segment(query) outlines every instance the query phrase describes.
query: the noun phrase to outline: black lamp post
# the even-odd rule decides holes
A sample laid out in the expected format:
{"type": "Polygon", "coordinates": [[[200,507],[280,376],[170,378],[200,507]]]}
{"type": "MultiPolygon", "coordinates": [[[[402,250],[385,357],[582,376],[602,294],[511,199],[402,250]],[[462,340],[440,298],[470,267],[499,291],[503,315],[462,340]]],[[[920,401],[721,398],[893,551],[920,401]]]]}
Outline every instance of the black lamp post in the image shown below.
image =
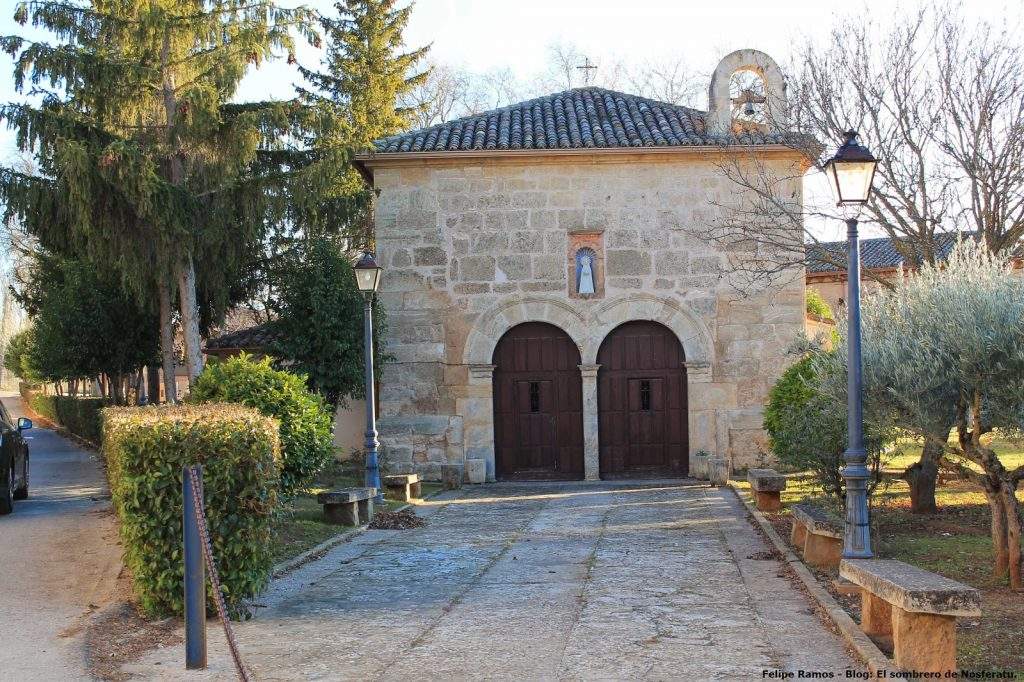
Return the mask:
{"type": "MultiPolygon", "coordinates": [[[[858,223],[856,216],[846,219],[848,230],[848,394],[847,398],[848,446],[844,456],[846,465],[842,471],[846,487],[846,515],[843,558],[872,558],[867,498],[867,483],[870,475],[866,465],[867,456],[863,439],[863,412],[860,303],[860,273],[858,223]]],[[[825,171],[833,188],[839,206],[860,206],[868,202],[877,162],[869,150],[859,143],[857,132],[846,131],[844,141],[835,154],[825,165],[825,171]]]]}
{"type": "Polygon", "coordinates": [[[379,445],[375,423],[375,403],[373,353],[372,303],[380,282],[382,269],[376,262],[372,253],[367,250],[355,265],[354,270],[358,289],[364,294],[365,301],[364,316],[365,393],[366,401],[365,463],[366,467],[364,485],[376,489],[375,504],[383,504],[383,498],[377,449],[379,445]]]}

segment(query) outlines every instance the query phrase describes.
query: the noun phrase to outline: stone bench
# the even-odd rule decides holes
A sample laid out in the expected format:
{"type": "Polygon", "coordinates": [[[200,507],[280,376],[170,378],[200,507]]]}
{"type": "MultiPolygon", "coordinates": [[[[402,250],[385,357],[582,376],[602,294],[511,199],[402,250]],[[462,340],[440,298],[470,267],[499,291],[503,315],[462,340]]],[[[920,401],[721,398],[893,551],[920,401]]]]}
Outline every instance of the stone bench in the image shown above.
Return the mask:
{"type": "Polygon", "coordinates": [[[950,671],[956,671],[956,618],[981,616],[980,593],[976,589],[945,577],[896,560],[868,559],[843,559],[840,565],[840,576],[860,587],[862,603],[861,628],[868,636],[886,643],[891,639],[894,660],[897,666],[908,671],[938,673],[948,678],[950,671]]]}
{"type": "Polygon", "coordinates": [[[802,550],[805,562],[820,568],[834,568],[839,565],[842,554],[842,547],[844,531],[844,523],[833,515],[814,505],[803,503],[793,506],[792,511],[793,523],[791,537],[792,544],[802,550]]]}
{"type": "Polygon", "coordinates": [[[749,469],[747,476],[748,481],[755,494],[756,505],[759,510],[773,512],[781,509],[781,491],[786,488],[787,482],[785,477],[772,469],[749,469]]]}
{"type": "Polygon", "coordinates": [[[316,497],[319,504],[323,505],[324,517],[328,523],[335,524],[353,526],[368,524],[374,515],[373,499],[377,493],[376,488],[368,487],[355,487],[319,493],[316,497]]]}
{"type": "Polygon", "coordinates": [[[397,475],[389,475],[382,477],[382,484],[386,498],[402,502],[408,502],[413,499],[421,497],[421,485],[418,474],[399,474],[397,475]]]}

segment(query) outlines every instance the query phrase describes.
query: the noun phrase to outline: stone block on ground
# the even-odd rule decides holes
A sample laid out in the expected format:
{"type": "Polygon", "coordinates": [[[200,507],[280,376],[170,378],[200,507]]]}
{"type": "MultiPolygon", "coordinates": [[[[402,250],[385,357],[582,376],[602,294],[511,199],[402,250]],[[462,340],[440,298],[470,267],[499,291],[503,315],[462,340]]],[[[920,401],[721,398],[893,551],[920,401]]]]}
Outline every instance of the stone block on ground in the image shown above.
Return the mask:
{"type": "Polygon", "coordinates": [[[804,561],[808,564],[821,569],[833,569],[838,567],[842,556],[842,539],[813,532],[808,528],[804,545],[804,561]]]}
{"type": "Polygon", "coordinates": [[[708,465],[709,455],[705,453],[703,454],[696,454],[691,459],[691,468],[690,475],[694,478],[702,480],[706,480],[708,477],[708,465]]]}
{"type": "Polygon", "coordinates": [[[454,464],[445,464],[441,466],[441,482],[446,489],[457,489],[461,487],[463,478],[463,469],[462,465],[454,464]]]}
{"type": "Polygon", "coordinates": [[[723,486],[727,485],[729,476],[729,466],[727,460],[721,457],[710,457],[708,461],[708,478],[712,486],[723,486]]]}
{"type": "Polygon", "coordinates": [[[471,484],[482,484],[486,482],[486,462],[482,459],[466,459],[466,480],[471,484]]]}

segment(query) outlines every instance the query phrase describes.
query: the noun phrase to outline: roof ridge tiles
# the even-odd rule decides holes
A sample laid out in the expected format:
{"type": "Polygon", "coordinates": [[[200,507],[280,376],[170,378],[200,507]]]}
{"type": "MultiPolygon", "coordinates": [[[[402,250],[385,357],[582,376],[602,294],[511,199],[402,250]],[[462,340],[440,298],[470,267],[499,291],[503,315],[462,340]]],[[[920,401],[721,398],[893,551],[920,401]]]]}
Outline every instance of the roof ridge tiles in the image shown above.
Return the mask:
{"type": "Polygon", "coordinates": [[[453,152],[479,150],[525,150],[639,148],[652,147],[786,144],[790,135],[747,130],[738,134],[712,135],[707,132],[706,113],[700,110],[595,86],[587,86],[554,93],[384,138],[375,143],[376,151],[384,153],[433,152],[453,152]]]}

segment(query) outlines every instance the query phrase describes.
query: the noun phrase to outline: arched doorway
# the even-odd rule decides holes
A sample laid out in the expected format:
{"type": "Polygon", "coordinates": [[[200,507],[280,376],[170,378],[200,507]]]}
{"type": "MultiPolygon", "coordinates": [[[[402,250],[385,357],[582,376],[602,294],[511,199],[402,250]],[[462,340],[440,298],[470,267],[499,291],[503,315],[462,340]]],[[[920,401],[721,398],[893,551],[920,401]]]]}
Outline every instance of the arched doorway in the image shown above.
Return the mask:
{"type": "Polygon", "coordinates": [[[688,475],[688,423],[686,370],[682,346],[671,330],[656,322],[636,321],[622,324],[607,335],[598,352],[597,361],[600,366],[598,378],[599,442],[600,470],[602,479],[664,476],[681,477],[688,475]]]}
{"type": "Polygon", "coordinates": [[[505,480],[582,479],[584,474],[583,459],[582,394],[579,348],[564,331],[547,323],[529,322],[515,326],[501,337],[493,354],[494,373],[493,380],[496,477],[505,480]]]}

